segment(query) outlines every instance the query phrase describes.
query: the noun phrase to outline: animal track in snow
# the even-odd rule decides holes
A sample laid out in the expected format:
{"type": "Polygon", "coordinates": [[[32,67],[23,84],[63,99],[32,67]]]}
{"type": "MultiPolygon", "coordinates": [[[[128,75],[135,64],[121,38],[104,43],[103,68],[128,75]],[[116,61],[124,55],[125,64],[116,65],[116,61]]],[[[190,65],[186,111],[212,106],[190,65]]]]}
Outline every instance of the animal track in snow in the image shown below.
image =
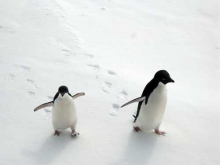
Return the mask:
{"type": "Polygon", "coordinates": [[[108,74],[111,75],[116,75],[116,73],[114,71],[108,70],[108,74]]]}
{"type": "Polygon", "coordinates": [[[86,54],[84,55],[88,58],[94,58],[94,55],[90,54],[86,54]]]}
{"type": "Polygon", "coordinates": [[[20,68],[24,71],[31,71],[31,68],[26,66],[20,66],[20,68]]]}
{"type": "Polygon", "coordinates": [[[112,116],[117,116],[117,114],[119,110],[120,106],[118,104],[114,103],[112,104],[112,108],[109,114],[112,116]]]}
{"type": "Polygon", "coordinates": [[[42,110],[44,118],[46,119],[50,119],[51,118],[51,114],[52,110],[50,109],[43,109],[43,112],[42,110]]]}
{"type": "Polygon", "coordinates": [[[88,66],[95,70],[99,70],[100,68],[100,66],[99,65],[91,64],[87,64],[88,66]]]}
{"type": "Polygon", "coordinates": [[[36,82],[30,79],[27,79],[27,83],[28,83],[33,86],[33,87],[38,88],[35,83],[36,82]]]}
{"type": "Polygon", "coordinates": [[[7,77],[8,80],[14,80],[14,76],[15,77],[13,74],[9,74],[7,77]]]}
{"type": "Polygon", "coordinates": [[[103,86],[102,90],[107,93],[109,93],[109,90],[112,86],[112,84],[108,82],[105,82],[103,85],[103,86]]]}
{"type": "Polygon", "coordinates": [[[111,88],[112,84],[108,82],[105,82],[106,85],[110,88],[111,88]]]}
{"type": "Polygon", "coordinates": [[[50,109],[45,108],[44,111],[47,113],[51,113],[53,111],[50,109]]]}
{"type": "Polygon", "coordinates": [[[112,107],[117,110],[121,107],[120,106],[119,104],[114,104],[116,103],[112,104],[112,107]]]}
{"type": "Polygon", "coordinates": [[[11,28],[0,25],[0,33],[1,31],[9,33],[14,33],[14,32],[11,28]]]}
{"type": "Polygon", "coordinates": [[[74,54],[69,50],[67,49],[62,49],[64,57],[70,57],[72,55],[74,54]]]}
{"type": "Polygon", "coordinates": [[[67,49],[62,49],[63,52],[65,52],[69,53],[71,51],[67,49]]]}
{"type": "Polygon", "coordinates": [[[108,93],[110,92],[108,91],[103,87],[102,90],[103,92],[108,93]]]}
{"type": "Polygon", "coordinates": [[[29,91],[28,94],[28,96],[34,98],[35,97],[35,93],[31,91],[29,91]]]}
{"type": "Polygon", "coordinates": [[[128,97],[128,95],[126,91],[124,90],[122,90],[120,94],[119,93],[118,97],[124,99],[128,97]]]}

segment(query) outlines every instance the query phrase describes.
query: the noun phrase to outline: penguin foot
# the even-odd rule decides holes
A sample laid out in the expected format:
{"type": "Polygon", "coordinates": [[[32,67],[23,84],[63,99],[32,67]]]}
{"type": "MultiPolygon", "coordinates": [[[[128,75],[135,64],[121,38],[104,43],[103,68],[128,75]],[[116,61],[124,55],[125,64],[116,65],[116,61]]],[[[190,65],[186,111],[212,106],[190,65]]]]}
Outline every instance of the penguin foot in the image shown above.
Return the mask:
{"type": "Polygon", "coordinates": [[[166,132],[160,131],[155,129],[155,133],[158,135],[162,135],[165,136],[166,132]]]}
{"type": "Polygon", "coordinates": [[[79,135],[79,133],[75,131],[72,131],[71,136],[74,137],[78,135],[79,135]]]}
{"type": "Polygon", "coordinates": [[[138,127],[134,127],[134,129],[137,133],[138,132],[142,130],[138,127]]]}
{"type": "Polygon", "coordinates": [[[59,136],[60,134],[61,133],[56,130],[54,133],[54,136],[57,136],[55,135],[59,136]]]}

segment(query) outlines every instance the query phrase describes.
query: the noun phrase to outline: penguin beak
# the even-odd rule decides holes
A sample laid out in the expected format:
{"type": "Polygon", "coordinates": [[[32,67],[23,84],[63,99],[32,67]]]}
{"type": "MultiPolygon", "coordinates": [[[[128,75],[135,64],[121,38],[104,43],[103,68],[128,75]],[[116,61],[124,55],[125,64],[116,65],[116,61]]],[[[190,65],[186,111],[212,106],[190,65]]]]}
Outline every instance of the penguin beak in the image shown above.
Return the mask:
{"type": "Polygon", "coordinates": [[[171,77],[169,81],[170,82],[175,83],[175,82],[171,77]]]}
{"type": "Polygon", "coordinates": [[[61,93],[62,98],[65,94],[66,93],[61,93]]]}

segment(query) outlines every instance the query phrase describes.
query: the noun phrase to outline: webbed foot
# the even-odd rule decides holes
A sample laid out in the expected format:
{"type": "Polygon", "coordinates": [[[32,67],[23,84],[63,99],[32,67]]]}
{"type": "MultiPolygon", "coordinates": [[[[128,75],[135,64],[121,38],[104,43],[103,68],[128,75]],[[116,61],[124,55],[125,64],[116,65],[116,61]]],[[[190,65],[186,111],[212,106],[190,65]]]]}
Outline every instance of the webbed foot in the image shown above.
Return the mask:
{"type": "Polygon", "coordinates": [[[72,137],[78,136],[80,134],[74,130],[73,130],[71,134],[72,137]]]}
{"type": "Polygon", "coordinates": [[[134,127],[134,129],[137,133],[138,132],[142,130],[138,127],[134,127]]]}
{"type": "Polygon", "coordinates": [[[155,133],[158,135],[162,135],[165,136],[166,132],[160,131],[157,129],[155,129],[155,133]]]}
{"type": "Polygon", "coordinates": [[[57,136],[55,135],[59,136],[60,134],[60,132],[56,130],[54,133],[54,136],[57,136]]]}

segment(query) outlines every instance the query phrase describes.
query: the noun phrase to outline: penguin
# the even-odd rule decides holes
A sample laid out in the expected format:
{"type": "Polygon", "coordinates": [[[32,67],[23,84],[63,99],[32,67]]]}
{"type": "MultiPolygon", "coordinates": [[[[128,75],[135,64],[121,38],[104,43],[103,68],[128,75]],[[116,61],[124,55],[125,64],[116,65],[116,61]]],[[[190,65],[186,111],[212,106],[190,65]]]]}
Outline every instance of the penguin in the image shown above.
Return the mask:
{"type": "Polygon", "coordinates": [[[166,84],[170,83],[174,83],[174,80],[171,78],[169,73],[165,70],[159,70],[154,76],[152,80],[147,84],[141,96],[141,97],[135,99],[121,106],[121,108],[135,102],[138,102],[137,112],[136,113],[133,126],[135,131],[138,132],[142,130],[144,131],[148,131],[155,130],[155,133],[159,135],[165,135],[166,133],[159,130],[160,125],[162,121],[166,107],[167,99],[167,93],[166,84]]]}
{"type": "Polygon", "coordinates": [[[74,99],[79,98],[77,97],[83,96],[86,94],[84,93],[78,93],[72,96],[69,92],[68,88],[65,86],[60,86],[58,89],[58,91],[55,96],[54,95],[53,101],[45,103],[35,108],[34,111],[37,111],[43,108],[52,106],[52,122],[54,130],[55,130],[54,135],[55,137],[56,135],[58,136],[60,135],[60,131],[69,128],[71,128],[72,131],[71,136],[73,137],[78,135],[80,134],[76,132],[76,126],[77,120],[76,109],[74,103],[74,99]]]}

